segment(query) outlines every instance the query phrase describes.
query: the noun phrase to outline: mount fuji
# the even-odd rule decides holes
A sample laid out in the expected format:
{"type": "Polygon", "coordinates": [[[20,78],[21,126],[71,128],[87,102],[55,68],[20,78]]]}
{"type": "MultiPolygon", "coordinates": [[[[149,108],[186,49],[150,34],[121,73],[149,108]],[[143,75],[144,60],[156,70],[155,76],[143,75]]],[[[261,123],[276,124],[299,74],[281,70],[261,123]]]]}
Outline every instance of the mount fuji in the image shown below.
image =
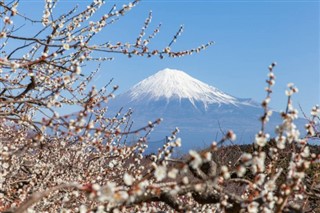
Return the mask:
{"type": "MultiPolygon", "coordinates": [[[[151,134],[149,140],[149,146],[152,152],[161,146],[165,138],[178,126],[180,130],[178,137],[182,137],[182,148],[183,150],[204,148],[214,140],[219,140],[227,130],[232,129],[237,135],[237,139],[236,143],[252,143],[254,136],[259,130],[261,126],[259,119],[263,112],[259,104],[251,99],[245,99],[237,98],[198,80],[179,70],[171,69],[166,68],[143,80],[124,93],[117,96],[114,100],[110,102],[108,107],[109,111],[114,113],[122,107],[127,111],[130,107],[133,111],[133,118],[134,122],[133,129],[141,127],[146,125],[148,121],[152,121],[158,118],[164,118],[161,123],[151,134]]],[[[282,122],[279,113],[274,113],[268,125],[273,128],[282,122]]],[[[266,128],[272,133],[274,129],[266,128]]]]}

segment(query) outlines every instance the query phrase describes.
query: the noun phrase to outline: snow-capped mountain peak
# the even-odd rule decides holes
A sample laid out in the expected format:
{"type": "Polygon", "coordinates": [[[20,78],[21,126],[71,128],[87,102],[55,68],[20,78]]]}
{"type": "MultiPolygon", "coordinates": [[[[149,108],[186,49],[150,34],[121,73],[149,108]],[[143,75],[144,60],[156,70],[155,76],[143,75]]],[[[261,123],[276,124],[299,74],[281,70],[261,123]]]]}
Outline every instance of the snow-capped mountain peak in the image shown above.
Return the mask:
{"type": "MultiPolygon", "coordinates": [[[[252,136],[261,129],[261,121],[259,120],[264,111],[260,104],[250,99],[239,98],[229,95],[190,76],[182,71],[171,69],[164,69],[141,81],[126,92],[116,96],[114,100],[108,102],[108,111],[110,116],[118,115],[119,109],[125,112],[130,108],[133,112],[130,122],[133,121],[131,129],[139,129],[147,124],[148,121],[163,118],[163,122],[158,126],[154,130],[150,136],[148,145],[151,151],[155,153],[165,140],[166,137],[178,126],[180,130],[179,136],[183,141],[183,150],[202,148],[202,144],[210,145],[214,137],[220,137],[220,134],[230,129],[240,136],[239,142],[244,143],[248,143],[252,142],[252,136]]],[[[275,126],[282,122],[279,113],[274,112],[267,126],[267,131],[272,131],[270,127],[275,126]]],[[[303,129],[304,122],[300,122],[301,129],[303,129]]],[[[142,132],[141,136],[145,137],[145,132],[142,132]]]]}
{"type": "Polygon", "coordinates": [[[236,98],[226,94],[216,88],[202,82],[192,77],[184,72],[179,70],[166,68],[147,78],[143,80],[131,88],[127,93],[132,101],[138,101],[142,100],[147,101],[154,101],[162,99],[166,99],[168,101],[174,99],[187,99],[194,105],[195,102],[202,102],[206,108],[210,104],[216,103],[217,104],[230,104],[237,105],[238,101],[236,98]]]}

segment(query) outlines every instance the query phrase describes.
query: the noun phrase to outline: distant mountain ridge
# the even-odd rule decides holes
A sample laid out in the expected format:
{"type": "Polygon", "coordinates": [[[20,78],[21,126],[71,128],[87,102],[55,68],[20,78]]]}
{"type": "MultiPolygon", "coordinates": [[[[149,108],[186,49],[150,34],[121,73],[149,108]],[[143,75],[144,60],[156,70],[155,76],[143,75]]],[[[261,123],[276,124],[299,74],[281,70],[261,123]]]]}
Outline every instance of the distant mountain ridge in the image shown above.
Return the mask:
{"type": "MultiPolygon", "coordinates": [[[[259,104],[251,99],[237,98],[222,91],[214,87],[202,82],[179,70],[166,68],[139,82],[126,92],[119,95],[109,104],[109,112],[115,112],[122,107],[133,110],[134,127],[138,128],[145,125],[149,121],[159,118],[165,119],[160,126],[156,127],[155,131],[151,135],[151,140],[158,140],[170,134],[175,127],[179,127],[181,131],[179,135],[182,139],[184,149],[196,148],[200,148],[207,145],[216,139],[217,135],[221,137],[224,131],[232,128],[238,136],[238,143],[249,143],[253,142],[254,135],[258,132],[261,126],[259,119],[263,112],[259,104]]],[[[272,128],[281,123],[281,119],[279,113],[274,113],[269,123],[272,128]]],[[[162,146],[156,143],[152,149],[162,146]]],[[[273,129],[267,129],[273,132],[273,129]]]]}

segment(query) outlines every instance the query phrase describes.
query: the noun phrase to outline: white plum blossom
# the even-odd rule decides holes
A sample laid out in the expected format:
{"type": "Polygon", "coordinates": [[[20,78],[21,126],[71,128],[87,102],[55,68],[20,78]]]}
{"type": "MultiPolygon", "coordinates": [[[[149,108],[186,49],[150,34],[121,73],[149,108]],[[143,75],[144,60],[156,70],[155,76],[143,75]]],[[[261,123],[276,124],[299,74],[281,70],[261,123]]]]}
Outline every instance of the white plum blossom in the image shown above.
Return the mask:
{"type": "Polygon", "coordinates": [[[177,147],[181,147],[182,144],[181,139],[182,138],[177,138],[177,141],[176,139],[175,143],[177,147]]]}
{"type": "Polygon", "coordinates": [[[307,158],[310,156],[310,150],[309,146],[305,146],[307,147],[304,147],[303,152],[301,154],[302,157],[307,158]]]}
{"type": "Polygon", "coordinates": [[[208,162],[212,161],[212,153],[210,152],[205,152],[203,155],[203,160],[204,162],[208,162]]]}
{"type": "Polygon", "coordinates": [[[70,49],[70,45],[66,43],[62,45],[64,46],[62,47],[66,50],[69,50],[70,49]]]}
{"type": "Polygon", "coordinates": [[[124,182],[127,186],[131,186],[133,183],[133,177],[129,174],[126,172],[123,177],[124,181],[124,182]]]}
{"type": "Polygon", "coordinates": [[[317,106],[312,107],[311,113],[309,113],[313,116],[319,116],[320,112],[320,108],[319,105],[315,105],[317,106]]]}
{"type": "Polygon", "coordinates": [[[246,168],[243,166],[239,166],[237,169],[237,176],[239,177],[243,177],[244,176],[246,172],[246,168]]]}
{"type": "Polygon", "coordinates": [[[179,170],[175,168],[171,169],[168,173],[168,177],[172,179],[175,179],[176,178],[178,173],[179,173],[179,170]]]}
{"type": "Polygon", "coordinates": [[[274,180],[269,180],[264,184],[264,188],[267,192],[271,192],[275,190],[276,188],[276,184],[274,180]]]}
{"type": "Polygon", "coordinates": [[[189,178],[186,176],[182,178],[182,183],[186,185],[189,184],[189,178]]]}
{"type": "Polygon", "coordinates": [[[229,130],[226,135],[226,138],[232,141],[235,141],[236,139],[236,134],[231,130],[229,130]]]}
{"type": "Polygon", "coordinates": [[[81,205],[79,209],[79,212],[82,213],[86,213],[87,211],[87,207],[85,205],[81,205]]]}
{"type": "Polygon", "coordinates": [[[252,169],[252,173],[255,174],[259,172],[264,172],[265,170],[265,162],[266,156],[265,152],[261,152],[256,156],[254,156],[252,160],[252,164],[251,169],[252,169]]]}
{"type": "Polygon", "coordinates": [[[189,153],[191,157],[190,166],[195,169],[199,167],[202,163],[202,159],[200,155],[195,151],[194,150],[190,150],[189,153]]]}
{"type": "Polygon", "coordinates": [[[224,179],[229,179],[230,178],[230,174],[227,166],[222,166],[221,168],[221,172],[223,176],[224,179]]]}
{"type": "Polygon", "coordinates": [[[284,149],[285,148],[286,138],[285,136],[280,136],[282,137],[277,136],[276,139],[276,143],[278,148],[280,149],[284,149]]]}
{"type": "Polygon", "coordinates": [[[112,182],[108,182],[105,186],[100,189],[101,196],[100,194],[99,198],[102,202],[109,201],[113,201],[114,197],[114,195],[116,188],[116,183],[112,182]]]}
{"type": "Polygon", "coordinates": [[[255,137],[255,143],[260,146],[263,147],[265,146],[270,136],[269,134],[265,134],[261,132],[259,132],[255,137]]]}
{"type": "Polygon", "coordinates": [[[248,212],[249,213],[258,213],[259,211],[259,203],[258,203],[254,201],[250,203],[247,208],[248,212]]]}
{"type": "Polygon", "coordinates": [[[158,166],[155,170],[154,175],[157,181],[160,181],[164,179],[167,175],[167,170],[166,166],[158,166]]]}

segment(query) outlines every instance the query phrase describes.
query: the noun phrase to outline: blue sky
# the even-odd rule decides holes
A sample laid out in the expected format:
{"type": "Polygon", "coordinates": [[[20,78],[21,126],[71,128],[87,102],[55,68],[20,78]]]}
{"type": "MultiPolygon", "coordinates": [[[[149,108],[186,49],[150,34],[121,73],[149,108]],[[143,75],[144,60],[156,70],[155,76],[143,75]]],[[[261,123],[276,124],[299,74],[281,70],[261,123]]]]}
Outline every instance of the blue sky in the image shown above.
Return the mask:
{"type": "MultiPolygon", "coordinates": [[[[173,68],[182,70],[192,76],[236,97],[247,98],[252,98],[260,102],[265,96],[264,88],[269,64],[274,61],[278,62],[275,72],[277,78],[271,105],[276,110],[285,109],[286,99],[284,91],[288,82],[293,82],[301,90],[294,98],[296,105],[300,104],[307,113],[313,105],[320,103],[319,32],[319,1],[258,1],[227,1],[218,1],[210,0],[204,1],[156,0],[144,0],[128,14],[120,19],[117,23],[108,27],[98,37],[98,41],[124,41],[134,42],[150,10],[154,13],[149,32],[160,23],[163,23],[160,33],[149,46],[162,49],[170,42],[180,25],[184,25],[185,31],[171,49],[176,50],[189,49],[210,41],[216,41],[215,45],[198,54],[181,58],[167,59],[134,57],[130,59],[126,57],[115,55],[115,60],[104,64],[102,70],[94,82],[97,86],[102,86],[111,78],[115,78],[114,82],[120,86],[119,92],[123,92],[141,80],[164,68],[173,68]]],[[[20,10],[27,9],[25,13],[32,11],[33,15],[41,14],[42,1],[27,1],[21,1],[20,10]]],[[[60,9],[69,7],[76,3],[82,5],[89,3],[89,1],[61,1],[59,6],[64,5],[60,9]]],[[[126,1],[109,1],[101,12],[109,10],[109,6],[117,2],[120,6],[126,1]]]]}

